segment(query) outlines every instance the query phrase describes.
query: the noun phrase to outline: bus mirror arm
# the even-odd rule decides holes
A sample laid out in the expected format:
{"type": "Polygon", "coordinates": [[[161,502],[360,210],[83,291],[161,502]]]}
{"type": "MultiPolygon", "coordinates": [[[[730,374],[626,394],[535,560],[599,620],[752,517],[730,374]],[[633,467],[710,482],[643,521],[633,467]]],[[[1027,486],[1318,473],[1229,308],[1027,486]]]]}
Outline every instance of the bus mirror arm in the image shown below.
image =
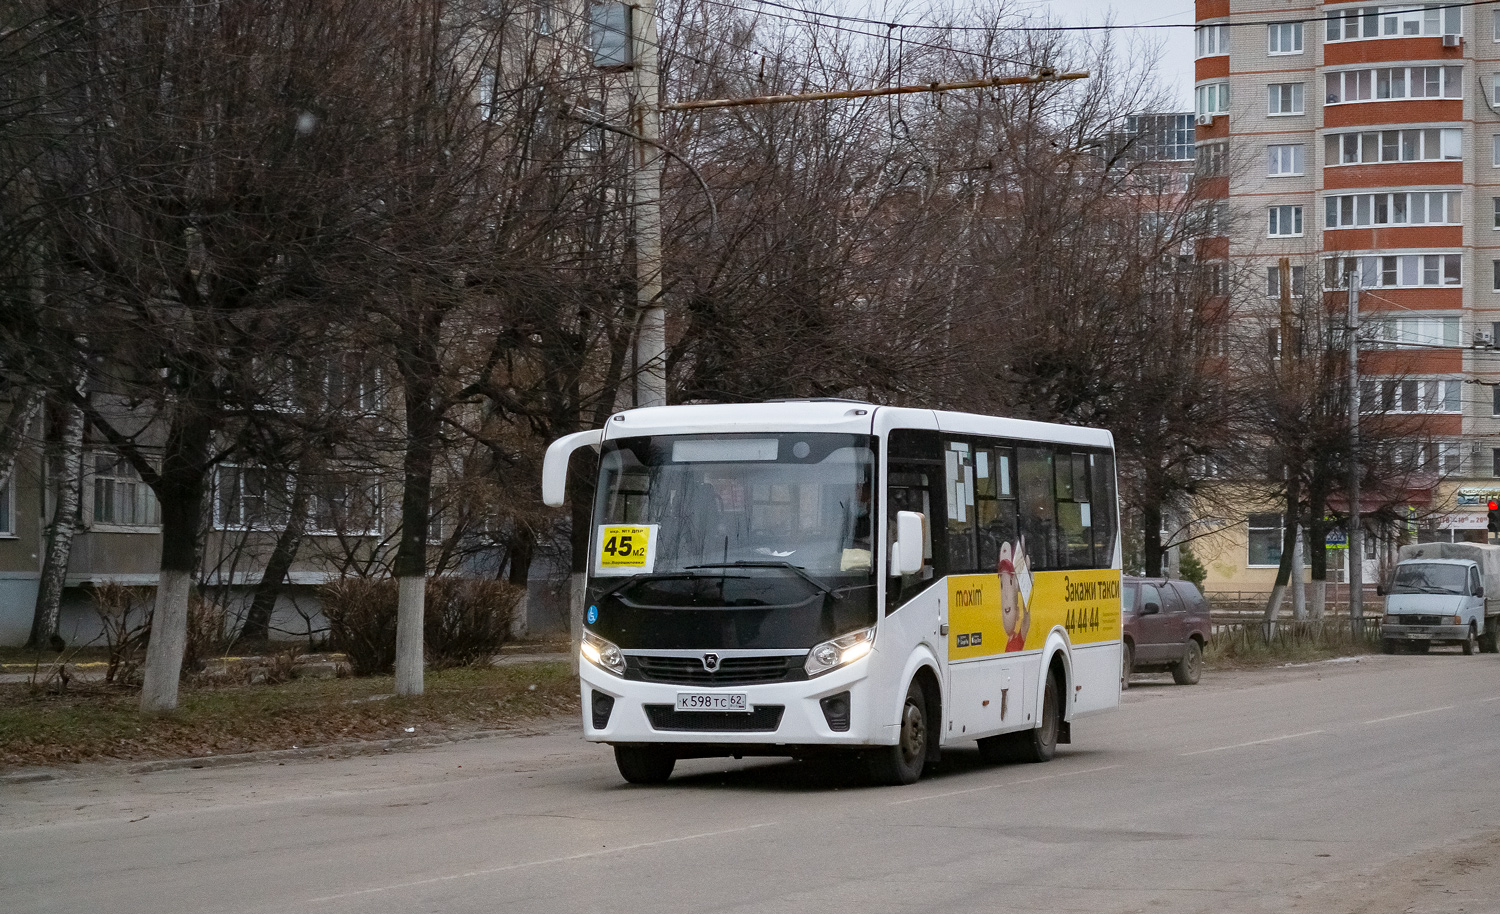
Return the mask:
{"type": "Polygon", "coordinates": [[[925,519],[921,513],[909,511],[899,511],[896,518],[897,524],[897,537],[891,551],[891,574],[902,576],[916,574],[922,570],[923,564],[925,519]]]}
{"type": "Polygon", "coordinates": [[[555,440],[548,448],[545,455],[542,477],[542,492],[544,504],[554,507],[564,506],[566,499],[566,483],[570,458],[576,450],[588,446],[598,449],[602,443],[603,429],[593,429],[567,435],[555,440]]]}

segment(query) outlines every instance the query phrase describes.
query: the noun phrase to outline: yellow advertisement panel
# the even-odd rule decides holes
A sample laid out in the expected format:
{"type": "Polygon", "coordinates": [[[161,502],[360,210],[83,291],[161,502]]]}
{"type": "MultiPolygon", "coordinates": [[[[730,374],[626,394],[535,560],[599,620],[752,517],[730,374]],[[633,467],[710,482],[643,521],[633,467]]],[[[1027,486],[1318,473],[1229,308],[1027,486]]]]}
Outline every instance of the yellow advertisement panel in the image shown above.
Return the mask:
{"type": "Polygon", "coordinates": [[[1055,626],[1064,626],[1073,644],[1086,644],[1120,639],[1122,632],[1120,593],[1121,572],[1114,569],[1041,572],[1036,574],[1031,597],[1032,627],[1026,643],[1027,648],[1041,648],[1047,633],[1055,626]]]}
{"type": "Polygon", "coordinates": [[[972,659],[1041,647],[1053,626],[1065,627],[1073,645],[1118,640],[1121,636],[1120,573],[1117,569],[1091,569],[1032,573],[1023,567],[1018,574],[1007,562],[999,574],[956,575],[948,577],[949,633],[948,644],[949,660],[972,659]]]}

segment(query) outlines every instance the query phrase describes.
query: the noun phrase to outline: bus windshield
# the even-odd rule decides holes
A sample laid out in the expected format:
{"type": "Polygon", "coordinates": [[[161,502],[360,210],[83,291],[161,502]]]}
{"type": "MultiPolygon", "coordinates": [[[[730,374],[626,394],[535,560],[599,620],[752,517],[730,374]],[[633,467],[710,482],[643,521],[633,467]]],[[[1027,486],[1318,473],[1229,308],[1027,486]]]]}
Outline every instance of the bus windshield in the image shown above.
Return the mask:
{"type": "Polygon", "coordinates": [[[717,574],[736,565],[791,567],[838,586],[867,582],[874,572],[871,536],[871,499],[874,459],[870,436],[821,433],[765,433],[741,435],[695,435],[639,437],[607,442],[602,453],[594,516],[595,525],[656,525],[653,573],[717,574]]]}

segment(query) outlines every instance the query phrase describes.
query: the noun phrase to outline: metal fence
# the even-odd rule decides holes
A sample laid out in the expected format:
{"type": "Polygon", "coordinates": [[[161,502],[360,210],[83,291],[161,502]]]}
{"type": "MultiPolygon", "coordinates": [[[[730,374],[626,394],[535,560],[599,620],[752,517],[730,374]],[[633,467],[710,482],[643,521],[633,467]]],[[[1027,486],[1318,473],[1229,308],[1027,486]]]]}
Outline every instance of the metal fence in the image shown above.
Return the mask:
{"type": "Polygon", "coordinates": [[[1364,594],[1362,615],[1357,619],[1350,618],[1347,585],[1329,585],[1323,618],[1294,618],[1290,594],[1275,621],[1265,619],[1265,608],[1270,596],[1268,592],[1222,591],[1205,594],[1211,606],[1211,636],[1215,644],[1275,643],[1284,647],[1300,644],[1325,645],[1343,643],[1378,644],[1384,600],[1368,589],[1364,594]]]}

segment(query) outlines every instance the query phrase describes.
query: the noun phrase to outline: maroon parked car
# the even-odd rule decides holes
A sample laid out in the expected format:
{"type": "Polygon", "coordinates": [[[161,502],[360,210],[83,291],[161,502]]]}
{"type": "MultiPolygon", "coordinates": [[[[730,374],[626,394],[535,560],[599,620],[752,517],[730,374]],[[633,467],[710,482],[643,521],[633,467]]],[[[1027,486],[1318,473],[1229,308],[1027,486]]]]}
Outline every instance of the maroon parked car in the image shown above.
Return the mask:
{"type": "Polygon", "coordinates": [[[1188,582],[1163,579],[1125,576],[1123,580],[1123,629],[1122,688],[1128,687],[1130,673],[1170,669],[1177,684],[1196,684],[1201,677],[1203,654],[1210,632],[1210,611],[1207,601],[1194,585],[1188,582]]]}

